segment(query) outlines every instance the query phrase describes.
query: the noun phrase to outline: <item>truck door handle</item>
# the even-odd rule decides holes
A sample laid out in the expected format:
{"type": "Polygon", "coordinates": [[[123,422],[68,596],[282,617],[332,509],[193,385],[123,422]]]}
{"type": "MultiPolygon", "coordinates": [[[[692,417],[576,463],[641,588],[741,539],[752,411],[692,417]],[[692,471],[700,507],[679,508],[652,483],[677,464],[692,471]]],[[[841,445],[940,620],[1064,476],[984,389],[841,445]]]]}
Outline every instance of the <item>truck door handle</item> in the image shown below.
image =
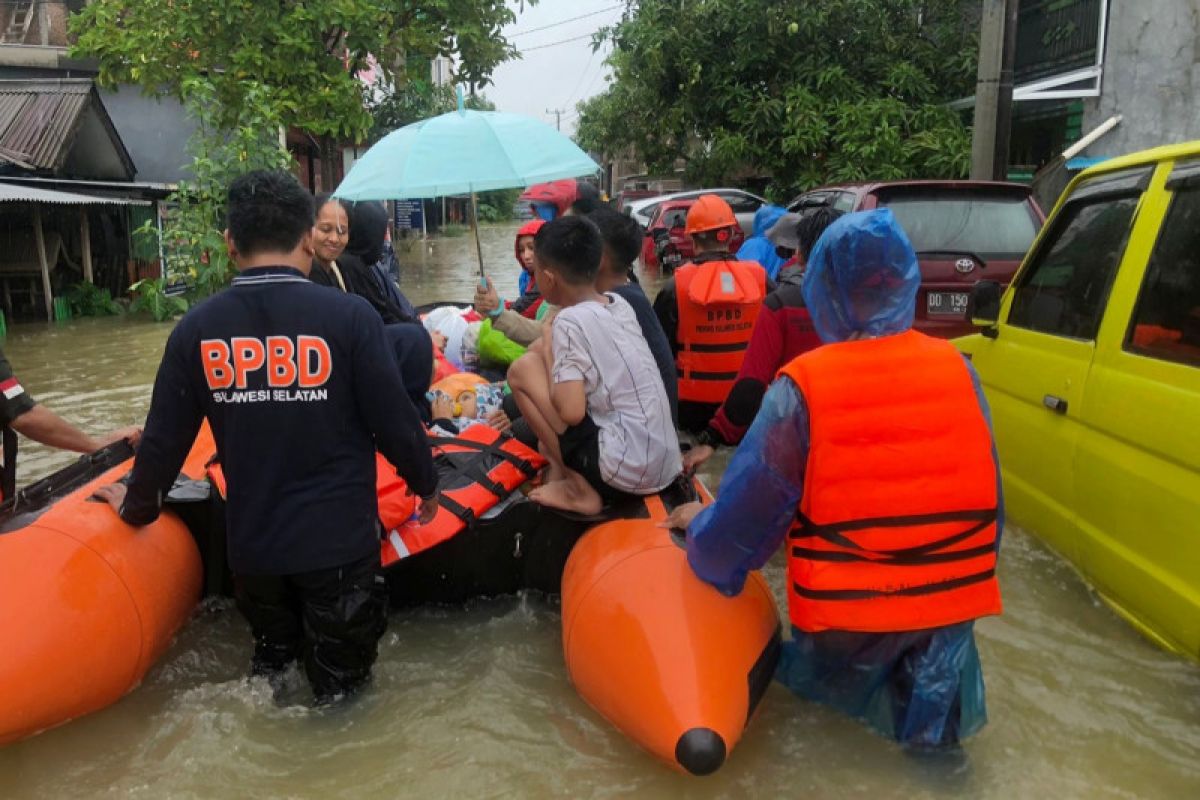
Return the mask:
{"type": "Polygon", "coordinates": [[[1043,399],[1044,406],[1050,410],[1058,414],[1066,414],[1068,407],[1068,401],[1055,395],[1046,394],[1043,399]]]}

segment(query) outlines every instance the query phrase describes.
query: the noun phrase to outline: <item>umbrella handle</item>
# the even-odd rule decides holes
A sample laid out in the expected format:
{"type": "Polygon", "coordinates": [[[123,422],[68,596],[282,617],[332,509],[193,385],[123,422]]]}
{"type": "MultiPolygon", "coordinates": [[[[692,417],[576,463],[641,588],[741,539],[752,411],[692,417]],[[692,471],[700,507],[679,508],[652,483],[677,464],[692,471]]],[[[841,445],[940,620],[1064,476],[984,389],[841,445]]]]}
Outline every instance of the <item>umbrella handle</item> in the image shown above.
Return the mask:
{"type": "Polygon", "coordinates": [[[483,259],[478,227],[477,195],[473,190],[470,194],[471,204],[471,222],[476,246],[479,268],[481,287],[486,289],[486,277],[484,271],[483,259]]]}

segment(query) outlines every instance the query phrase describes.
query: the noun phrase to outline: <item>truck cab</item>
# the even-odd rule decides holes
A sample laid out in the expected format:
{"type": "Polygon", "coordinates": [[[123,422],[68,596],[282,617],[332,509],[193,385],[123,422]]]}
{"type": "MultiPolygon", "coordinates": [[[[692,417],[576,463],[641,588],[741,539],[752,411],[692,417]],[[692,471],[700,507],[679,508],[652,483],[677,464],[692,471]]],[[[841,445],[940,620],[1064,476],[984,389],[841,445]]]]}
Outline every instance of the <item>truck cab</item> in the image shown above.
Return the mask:
{"type": "Polygon", "coordinates": [[[1200,145],[1200,141],[1124,156],[1084,171],[1067,188],[1007,290],[986,280],[973,287],[968,314],[981,332],[955,341],[977,369],[992,411],[1009,520],[1041,538],[1070,561],[1120,614],[1162,646],[1200,659],[1200,145]]]}

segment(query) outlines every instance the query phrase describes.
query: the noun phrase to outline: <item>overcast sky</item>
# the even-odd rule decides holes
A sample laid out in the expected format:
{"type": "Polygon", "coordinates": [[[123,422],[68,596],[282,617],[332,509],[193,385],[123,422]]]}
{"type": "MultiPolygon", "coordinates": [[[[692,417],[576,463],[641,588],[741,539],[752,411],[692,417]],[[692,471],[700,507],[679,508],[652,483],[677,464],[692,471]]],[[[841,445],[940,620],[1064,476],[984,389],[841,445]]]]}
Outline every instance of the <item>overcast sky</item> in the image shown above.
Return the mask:
{"type": "Polygon", "coordinates": [[[546,109],[562,109],[562,131],[573,134],[577,121],[575,107],[578,102],[604,90],[609,69],[602,63],[609,50],[608,44],[593,55],[589,34],[619,19],[624,5],[616,0],[542,0],[534,7],[525,2],[523,12],[520,0],[507,0],[517,16],[517,21],[505,29],[505,34],[522,52],[522,58],[501,65],[493,74],[493,83],[482,91],[501,111],[528,114],[554,125],[556,117],[546,109]]]}

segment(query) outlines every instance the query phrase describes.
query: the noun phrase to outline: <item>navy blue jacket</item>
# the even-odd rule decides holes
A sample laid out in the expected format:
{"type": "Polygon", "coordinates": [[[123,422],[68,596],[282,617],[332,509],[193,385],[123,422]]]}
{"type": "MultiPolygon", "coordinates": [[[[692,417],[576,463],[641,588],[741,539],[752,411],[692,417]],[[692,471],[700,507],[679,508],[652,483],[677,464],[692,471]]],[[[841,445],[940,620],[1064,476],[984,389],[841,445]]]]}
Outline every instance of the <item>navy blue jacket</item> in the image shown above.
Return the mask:
{"type": "Polygon", "coordinates": [[[673,422],[678,423],[678,393],[675,357],[668,339],[650,302],[641,286],[636,281],[615,287],[612,291],[627,301],[632,307],[660,373],[669,401],[673,422]]]}
{"type": "Polygon", "coordinates": [[[228,486],[227,520],[229,564],[236,573],[250,575],[290,574],[339,566],[378,551],[375,452],[378,448],[419,496],[430,496],[436,489],[436,476],[423,427],[405,391],[380,318],[364,299],[319,287],[291,268],[271,267],[244,271],[229,288],[189,311],[171,334],[156,378],[150,410],[121,515],[129,524],[146,525],[158,516],[162,498],[175,479],[205,416],[210,422],[228,486]]]}

